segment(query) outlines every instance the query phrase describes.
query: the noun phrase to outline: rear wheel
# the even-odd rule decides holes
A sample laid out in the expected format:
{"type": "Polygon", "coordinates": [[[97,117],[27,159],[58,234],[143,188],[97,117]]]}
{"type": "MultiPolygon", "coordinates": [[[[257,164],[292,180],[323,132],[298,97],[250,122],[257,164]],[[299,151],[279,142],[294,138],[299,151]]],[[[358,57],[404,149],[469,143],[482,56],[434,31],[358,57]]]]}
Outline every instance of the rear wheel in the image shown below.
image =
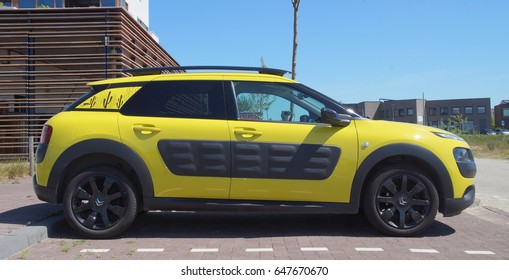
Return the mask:
{"type": "Polygon", "coordinates": [[[365,215],[374,227],[380,231],[387,234],[397,236],[413,236],[421,234],[433,223],[438,210],[439,197],[436,189],[434,185],[424,172],[409,166],[403,165],[396,165],[382,169],[373,176],[364,197],[364,205],[365,215]]]}
{"type": "Polygon", "coordinates": [[[114,168],[107,166],[90,168],[76,175],[68,184],[64,197],[64,215],[67,221],[72,228],[79,233],[85,236],[93,238],[107,238],[115,236],[123,232],[131,225],[135,218],[137,213],[137,201],[132,181],[122,172],[114,168]]]}

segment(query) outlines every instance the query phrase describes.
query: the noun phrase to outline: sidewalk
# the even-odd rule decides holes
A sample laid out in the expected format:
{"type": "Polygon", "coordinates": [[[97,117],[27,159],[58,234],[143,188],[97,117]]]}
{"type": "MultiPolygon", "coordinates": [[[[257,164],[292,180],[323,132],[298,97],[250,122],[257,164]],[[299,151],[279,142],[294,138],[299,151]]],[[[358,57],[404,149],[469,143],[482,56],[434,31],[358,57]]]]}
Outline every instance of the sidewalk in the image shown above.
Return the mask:
{"type": "Polygon", "coordinates": [[[32,245],[47,237],[48,233],[57,222],[63,219],[61,212],[61,206],[53,205],[40,201],[36,196],[32,188],[32,183],[31,178],[22,178],[13,183],[8,181],[0,182],[0,259],[3,259],[32,245]]]}

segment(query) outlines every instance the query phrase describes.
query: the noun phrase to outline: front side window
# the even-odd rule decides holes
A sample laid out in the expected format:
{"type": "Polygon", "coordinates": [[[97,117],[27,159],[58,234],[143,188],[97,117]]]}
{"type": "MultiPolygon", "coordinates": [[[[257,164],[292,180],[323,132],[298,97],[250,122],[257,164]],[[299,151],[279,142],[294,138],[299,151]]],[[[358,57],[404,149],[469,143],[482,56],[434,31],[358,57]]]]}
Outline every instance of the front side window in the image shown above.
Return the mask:
{"type": "Polygon", "coordinates": [[[125,115],[161,117],[182,118],[226,119],[226,108],[224,99],[222,81],[173,81],[171,82],[156,82],[150,83],[141,88],[121,109],[121,113],[125,115]]]}
{"type": "Polygon", "coordinates": [[[306,94],[284,84],[257,82],[233,82],[236,99],[238,115],[239,120],[275,121],[288,122],[296,122],[311,123],[318,122],[320,117],[320,110],[325,107],[324,103],[306,94]]]}

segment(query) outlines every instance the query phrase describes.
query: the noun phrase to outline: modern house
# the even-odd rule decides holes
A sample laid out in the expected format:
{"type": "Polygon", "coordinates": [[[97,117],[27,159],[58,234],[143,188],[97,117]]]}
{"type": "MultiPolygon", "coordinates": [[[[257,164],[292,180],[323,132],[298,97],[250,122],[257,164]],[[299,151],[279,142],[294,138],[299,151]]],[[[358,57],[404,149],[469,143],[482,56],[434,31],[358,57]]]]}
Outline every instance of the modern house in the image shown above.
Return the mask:
{"type": "Polygon", "coordinates": [[[33,136],[37,145],[43,124],[54,114],[61,111],[64,107],[89,90],[87,83],[92,81],[123,76],[122,70],[141,67],[178,66],[177,61],[160,46],[156,37],[149,31],[148,0],[0,0],[0,158],[26,158],[28,154],[28,138],[33,136]]]}

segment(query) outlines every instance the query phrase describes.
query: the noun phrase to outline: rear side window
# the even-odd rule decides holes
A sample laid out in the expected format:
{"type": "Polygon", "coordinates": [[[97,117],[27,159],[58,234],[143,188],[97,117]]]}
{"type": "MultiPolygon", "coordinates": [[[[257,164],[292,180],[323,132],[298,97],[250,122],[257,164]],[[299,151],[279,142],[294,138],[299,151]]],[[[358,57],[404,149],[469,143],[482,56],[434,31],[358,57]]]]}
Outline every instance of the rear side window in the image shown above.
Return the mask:
{"type": "Polygon", "coordinates": [[[222,81],[171,81],[169,82],[157,82],[149,83],[139,90],[121,109],[121,113],[125,115],[182,118],[226,119],[226,112],[222,81]]]}

